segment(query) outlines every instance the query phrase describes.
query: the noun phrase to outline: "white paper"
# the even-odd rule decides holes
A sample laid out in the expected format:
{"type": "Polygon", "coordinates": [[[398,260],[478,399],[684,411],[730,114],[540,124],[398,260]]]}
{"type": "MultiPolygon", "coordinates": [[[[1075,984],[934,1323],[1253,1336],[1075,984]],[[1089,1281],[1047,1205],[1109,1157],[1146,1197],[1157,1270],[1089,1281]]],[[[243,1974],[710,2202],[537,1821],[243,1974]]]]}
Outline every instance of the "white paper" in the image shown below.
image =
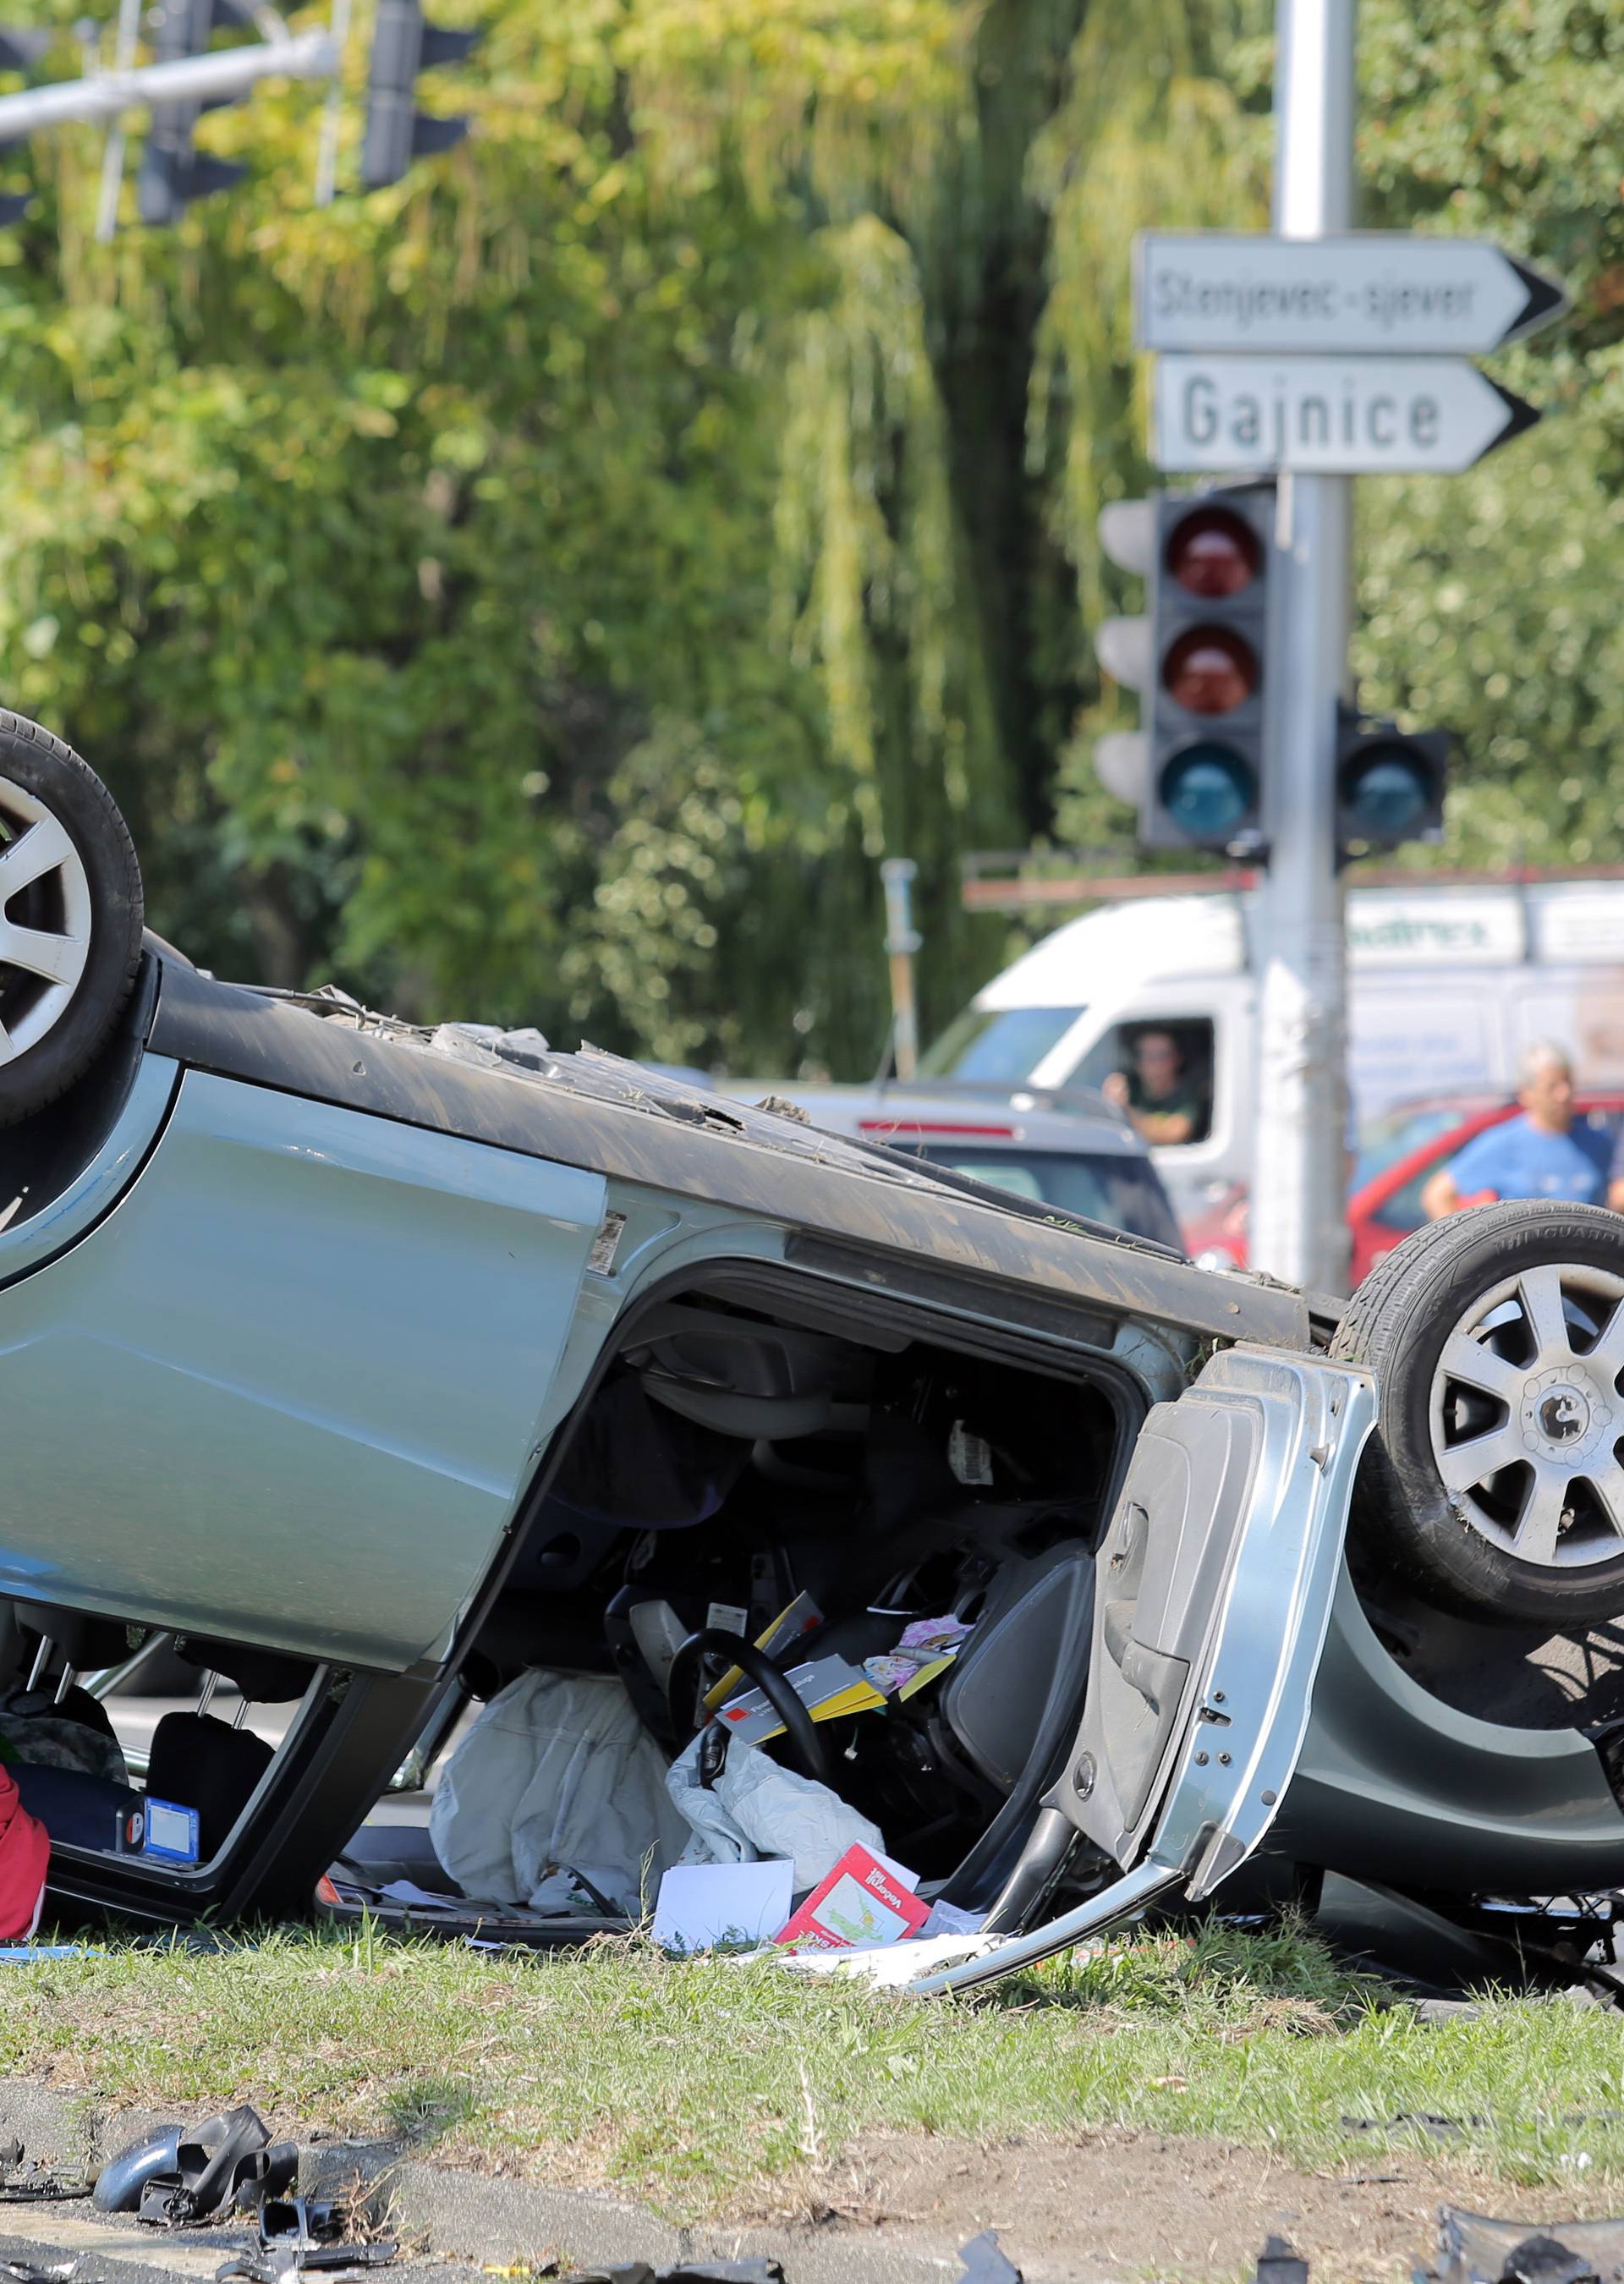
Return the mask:
{"type": "Polygon", "coordinates": [[[403,1906],[465,1912],[470,1908],[463,1897],[429,1891],[409,1881],[400,1880],[384,1885],[378,1891],[381,1899],[403,1906]]]}
{"type": "Polygon", "coordinates": [[[930,1916],[921,1931],[923,1939],[941,1935],[973,1934],[980,1933],[985,1922],[985,1913],[970,1912],[939,1898],[933,1905],[930,1916]]]}
{"type": "Polygon", "coordinates": [[[777,1858],[757,1862],[674,1866],[662,1876],[656,1903],[652,1933],[655,1943],[668,1950],[691,1952],[722,1941],[765,1943],[775,1937],[791,1916],[793,1865],[790,1858],[777,1858]]]}

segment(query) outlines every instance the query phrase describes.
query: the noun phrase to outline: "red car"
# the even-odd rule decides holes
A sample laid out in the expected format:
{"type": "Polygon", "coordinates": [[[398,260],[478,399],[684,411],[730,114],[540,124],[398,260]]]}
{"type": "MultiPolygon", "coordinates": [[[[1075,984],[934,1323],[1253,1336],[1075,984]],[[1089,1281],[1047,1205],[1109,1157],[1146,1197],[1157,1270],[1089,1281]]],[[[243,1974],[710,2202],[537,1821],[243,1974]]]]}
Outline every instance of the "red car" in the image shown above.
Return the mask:
{"type": "MultiPolygon", "coordinates": [[[[1420,1194],[1433,1174],[1479,1132],[1517,1115],[1518,1104],[1503,1097],[1455,1097],[1399,1105],[1369,1128],[1353,1179],[1347,1212],[1351,1239],[1351,1285],[1357,1287],[1372,1265],[1425,1220],[1420,1194]]],[[[1247,1195],[1237,1185],[1184,1232],[1188,1251],[1199,1265],[1238,1269],[1247,1264],[1247,1195]]],[[[1576,1095],[1575,1122],[1604,1135],[1611,1146],[1624,1118],[1624,1091],[1585,1090],[1576,1095]]]]}

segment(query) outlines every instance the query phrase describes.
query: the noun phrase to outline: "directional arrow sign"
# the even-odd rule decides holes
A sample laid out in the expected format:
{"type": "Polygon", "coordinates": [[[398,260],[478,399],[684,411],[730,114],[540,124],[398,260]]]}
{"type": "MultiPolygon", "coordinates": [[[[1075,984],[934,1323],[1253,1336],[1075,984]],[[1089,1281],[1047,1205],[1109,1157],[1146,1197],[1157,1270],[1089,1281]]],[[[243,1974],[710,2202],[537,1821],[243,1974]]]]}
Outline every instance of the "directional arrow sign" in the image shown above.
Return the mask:
{"type": "Polygon", "coordinates": [[[1484,354],[1550,321],[1568,308],[1568,297],[1558,281],[1513,259],[1491,243],[1372,233],[1300,242],[1263,235],[1166,234],[1141,233],[1136,246],[1136,335],[1142,348],[1172,351],[1286,353],[1484,354]]]}
{"type": "Polygon", "coordinates": [[[1151,457],[1169,472],[1291,470],[1320,473],[1457,473],[1538,420],[1537,411],[1462,360],[1426,358],[1330,358],[1165,355],[1157,362],[1151,457]]]}

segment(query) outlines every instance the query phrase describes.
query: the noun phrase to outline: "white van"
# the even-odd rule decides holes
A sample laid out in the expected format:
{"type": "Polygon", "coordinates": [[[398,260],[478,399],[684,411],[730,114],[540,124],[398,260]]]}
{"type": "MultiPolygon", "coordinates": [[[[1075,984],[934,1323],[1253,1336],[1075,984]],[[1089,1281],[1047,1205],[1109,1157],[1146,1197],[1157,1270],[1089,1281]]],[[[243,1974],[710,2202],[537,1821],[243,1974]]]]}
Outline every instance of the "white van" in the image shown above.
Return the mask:
{"type": "MultiPolygon", "coordinates": [[[[1352,889],[1347,897],[1350,1091],[1360,1124],[1399,1099],[1510,1088],[1520,1049],[1541,1036],[1566,1044],[1584,1084],[1624,1084],[1624,881],[1557,881],[1526,885],[1352,889]]],[[[1188,1221],[1234,1183],[1250,1184],[1256,1080],[1256,982],[1252,957],[1252,893],[1149,896],[1110,904],[1062,926],[991,982],[922,1060],[921,1076],[1049,1089],[1097,1084],[1128,1062],[1134,1035],[1145,1027],[1171,1031],[1210,1114],[1190,1142],[1152,1152],[1179,1214],[1188,1221]]]]}

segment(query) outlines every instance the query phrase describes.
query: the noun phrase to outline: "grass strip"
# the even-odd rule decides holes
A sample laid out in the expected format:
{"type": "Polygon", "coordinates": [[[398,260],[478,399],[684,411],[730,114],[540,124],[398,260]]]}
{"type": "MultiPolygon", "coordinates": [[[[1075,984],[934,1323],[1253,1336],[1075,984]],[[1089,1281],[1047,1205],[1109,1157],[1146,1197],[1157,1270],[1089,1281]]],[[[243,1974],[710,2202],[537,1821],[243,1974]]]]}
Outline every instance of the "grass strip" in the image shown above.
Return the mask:
{"type": "Polygon", "coordinates": [[[1492,1998],[1478,2016],[1424,2025],[1377,1982],[1345,1974],[1313,1938],[1292,1928],[1266,1933],[1212,1924],[1193,1935],[1144,1934],[1020,1977],[972,2002],[917,2001],[723,1958],[671,1963],[642,1944],[611,1942],[533,1960],[382,1934],[277,1930],[216,1952],[115,1946],[96,1958],[0,1968],[0,2073],[186,2113],[252,2099],[276,2129],[408,2136],[446,2161],[643,2195],[678,2220],[794,2205],[856,2135],[877,2130],[984,2139],[1117,2127],[1225,2138],[1313,2169],[1426,2149],[1514,2184],[1624,2178],[1624,2017],[1552,1998],[1492,1998]],[[1454,2122],[1447,2139],[1393,2120],[1431,2114],[1454,2122]]]}

